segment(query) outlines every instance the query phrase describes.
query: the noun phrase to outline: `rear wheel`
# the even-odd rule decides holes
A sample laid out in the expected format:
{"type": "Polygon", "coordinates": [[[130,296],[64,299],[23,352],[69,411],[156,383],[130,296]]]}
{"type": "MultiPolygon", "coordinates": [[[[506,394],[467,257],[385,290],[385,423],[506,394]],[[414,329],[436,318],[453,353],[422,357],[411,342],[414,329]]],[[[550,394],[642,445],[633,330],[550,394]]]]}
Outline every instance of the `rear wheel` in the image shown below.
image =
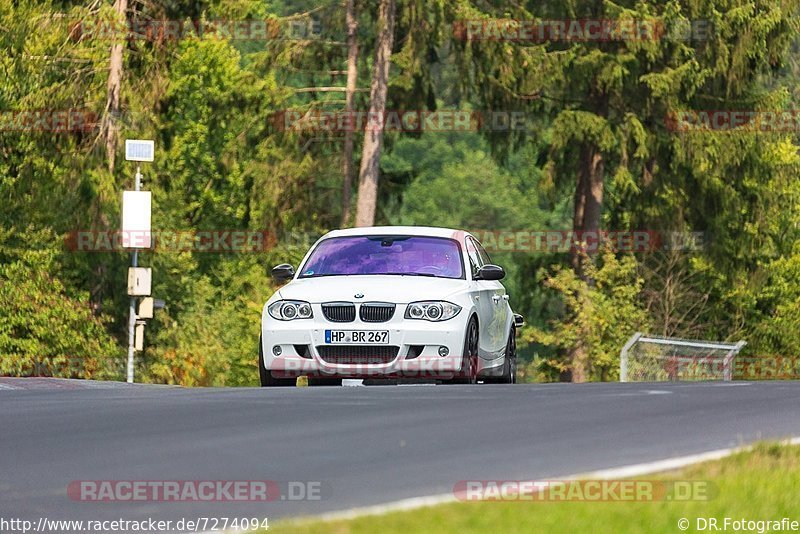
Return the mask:
{"type": "Polygon", "coordinates": [[[496,376],[488,376],[484,378],[484,383],[497,384],[503,384],[516,383],[516,350],[515,329],[512,325],[504,354],[504,359],[501,374],[496,376]]]}
{"type": "Polygon", "coordinates": [[[468,325],[465,339],[462,366],[457,376],[448,382],[454,384],[477,384],[478,350],[479,343],[477,321],[473,316],[468,325]]]}
{"type": "Polygon", "coordinates": [[[510,332],[505,354],[504,371],[499,380],[500,383],[515,384],[516,380],[516,335],[515,328],[512,327],[510,332]]]}
{"type": "Polygon", "coordinates": [[[270,371],[265,368],[263,353],[263,341],[260,335],[259,342],[259,355],[258,360],[259,374],[261,387],[294,387],[296,384],[296,378],[277,378],[273,377],[270,371]]]}

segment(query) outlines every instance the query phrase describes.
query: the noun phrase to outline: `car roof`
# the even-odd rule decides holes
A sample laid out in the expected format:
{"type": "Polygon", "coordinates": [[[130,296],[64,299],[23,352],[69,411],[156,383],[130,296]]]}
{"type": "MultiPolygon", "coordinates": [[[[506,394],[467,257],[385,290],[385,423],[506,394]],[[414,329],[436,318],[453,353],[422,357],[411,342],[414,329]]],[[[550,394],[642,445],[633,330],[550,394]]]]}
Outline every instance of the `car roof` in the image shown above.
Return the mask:
{"type": "Polygon", "coordinates": [[[454,239],[461,241],[468,232],[461,230],[437,227],[415,226],[372,226],[370,227],[360,227],[334,230],[324,235],[322,239],[333,237],[357,236],[380,235],[404,235],[438,237],[444,237],[454,239]]]}

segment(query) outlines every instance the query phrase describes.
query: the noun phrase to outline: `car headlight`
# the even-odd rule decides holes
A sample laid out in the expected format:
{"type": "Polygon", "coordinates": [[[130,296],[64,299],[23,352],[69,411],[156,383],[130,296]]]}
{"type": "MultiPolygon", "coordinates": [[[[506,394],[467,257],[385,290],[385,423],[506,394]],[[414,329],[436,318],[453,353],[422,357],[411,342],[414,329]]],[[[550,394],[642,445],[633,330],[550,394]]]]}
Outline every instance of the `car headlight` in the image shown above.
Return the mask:
{"type": "Polygon", "coordinates": [[[460,312],[461,307],[446,301],[422,301],[410,303],[406,309],[405,316],[406,319],[418,319],[438,322],[450,319],[456,316],[460,312]]]}
{"type": "Polygon", "coordinates": [[[311,306],[308,302],[295,300],[280,300],[271,304],[268,308],[269,315],[275,319],[288,321],[298,319],[306,319],[314,317],[311,306]]]}

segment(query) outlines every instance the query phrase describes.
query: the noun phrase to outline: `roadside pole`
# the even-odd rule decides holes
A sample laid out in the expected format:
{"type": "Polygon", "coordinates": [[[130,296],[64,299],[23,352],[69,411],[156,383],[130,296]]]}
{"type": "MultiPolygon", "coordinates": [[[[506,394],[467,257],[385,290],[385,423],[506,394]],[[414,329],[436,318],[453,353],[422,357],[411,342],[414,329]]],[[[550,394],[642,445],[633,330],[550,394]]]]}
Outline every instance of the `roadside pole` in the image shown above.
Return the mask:
{"type": "Polygon", "coordinates": [[[151,230],[152,193],[148,191],[141,191],[142,179],[140,162],[154,162],[154,140],[125,140],[125,160],[137,162],[134,191],[122,191],[122,222],[121,227],[122,247],[131,249],[131,266],[128,271],[129,320],[128,352],[126,370],[127,383],[134,383],[134,357],[137,350],[143,350],[144,323],[136,313],[137,297],[147,297],[150,301],[152,274],[151,268],[139,268],[138,263],[139,249],[148,249],[152,247],[151,230]]]}
{"type": "MultiPolygon", "coordinates": [[[[129,316],[129,339],[127,365],[127,383],[133,383],[134,379],[134,353],[136,316],[136,298],[132,296],[130,299],[129,316]]],[[[140,164],[137,164],[137,168],[135,178],[135,191],[139,192],[141,188],[141,181],[140,164]]],[[[132,259],[131,266],[134,268],[138,267],[138,249],[134,248],[132,252],[132,259]]]]}

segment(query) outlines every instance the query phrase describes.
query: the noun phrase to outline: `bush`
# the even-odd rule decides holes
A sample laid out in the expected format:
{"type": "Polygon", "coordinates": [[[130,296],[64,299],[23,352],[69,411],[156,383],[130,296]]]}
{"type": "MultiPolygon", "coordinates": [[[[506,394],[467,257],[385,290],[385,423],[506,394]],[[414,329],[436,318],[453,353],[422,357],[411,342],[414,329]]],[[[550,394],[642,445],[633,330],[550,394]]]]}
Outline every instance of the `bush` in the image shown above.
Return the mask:
{"type": "Polygon", "coordinates": [[[631,335],[645,327],[647,317],[640,298],[643,281],[637,274],[637,261],[632,255],[617,257],[612,250],[606,249],[596,261],[584,256],[583,261],[584,278],[578,276],[571,268],[557,267],[544,277],[545,286],[557,292],[564,303],[564,318],[552,323],[552,328],[547,331],[533,327],[523,330],[526,342],[535,342],[558,348],[562,358],[542,360],[538,368],[543,376],[551,376],[555,370],[576,380],[619,380],[619,350],[631,335]]]}
{"type": "Polygon", "coordinates": [[[0,353],[0,375],[21,376],[46,376],[91,379],[117,379],[122,377],[123,353],[106,328],[107,318],[94,314],[86,292],[69,294],[64,284],[51,273],[58,272],[56,258],[55,235],[47,231],[16,233],[14,229],[0,228],[0,353]],[[31,249],[29,243],[52,244],[49,248],[31,249]]]}

